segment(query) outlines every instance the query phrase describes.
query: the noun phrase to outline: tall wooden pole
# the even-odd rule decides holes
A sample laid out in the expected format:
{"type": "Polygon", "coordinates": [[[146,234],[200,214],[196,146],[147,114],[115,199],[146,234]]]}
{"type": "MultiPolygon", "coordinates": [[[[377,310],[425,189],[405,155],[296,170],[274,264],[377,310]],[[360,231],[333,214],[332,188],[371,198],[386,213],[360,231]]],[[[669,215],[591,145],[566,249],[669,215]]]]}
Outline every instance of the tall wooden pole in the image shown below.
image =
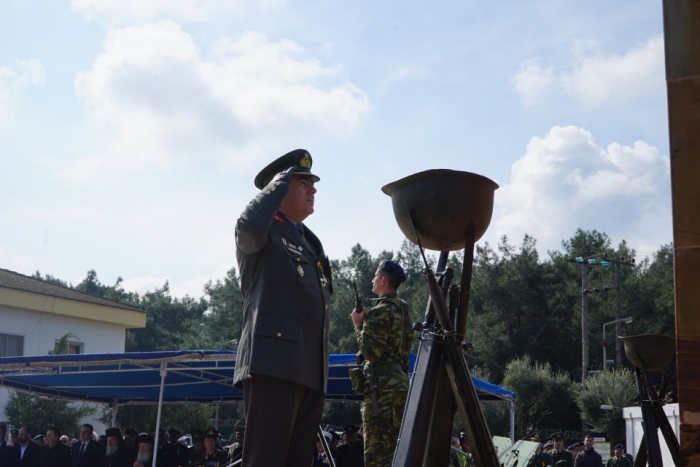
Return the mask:
{"type": "Polygon", "coordinates": [[[674,276],[679,399],[681,420],[680,437],[682,464],[687,467],[700,467],[700,367],[696,364],[700,356],[700,289],[698,285],[698,276],[700,269],[700,0],[663,0],[666,76],[667,84],[670,144],[674,245],[674,276]]]}

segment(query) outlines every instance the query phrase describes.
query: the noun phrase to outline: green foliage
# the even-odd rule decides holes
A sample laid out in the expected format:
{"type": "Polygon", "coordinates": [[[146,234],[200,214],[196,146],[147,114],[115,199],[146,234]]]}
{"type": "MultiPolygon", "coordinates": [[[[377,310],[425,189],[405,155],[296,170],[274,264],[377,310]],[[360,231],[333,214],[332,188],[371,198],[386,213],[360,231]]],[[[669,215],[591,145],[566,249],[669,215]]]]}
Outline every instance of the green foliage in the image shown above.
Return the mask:
{"type": "Polygon", "coordinates": [[[48,426],[56,426],[66,433],[77,433],[80,420],[94,413],[94,409],[85,405],[74,405],[66,401],[49,399],[10,390],[9,400],[5,408],[5,415],[12,426],[29,428],[31,432],[37,434],[44,433],[48,426]]]}
{"type": "Polygon", "coordinates": [[[243,300],[241,295],[240,282],[234,267],[228,271],[223,281],[210,282],[205,285],[205,292],[208,297],[208,312],[204,314],[204,327],[203,334],[207,343],[205,347],[213,349],[235,349],[242,330],[243,300]]]}
{"type": "MultiPolygon", "coordinates": [[[[161,423],[160,427],[166,429],[171,425],[177,425],[188,431],[194,429],[204,430],[209,426],[213,425],[214,411],[213,405],[193,402],[186,404],[170,405],[166,404],[162,406],[161,423]]],[[[156,427],[157,405],[126,405],[119,407],[117,414],[117,426],[125,428],[134,428],[140,432],[155,433],[156,427]]],[[[107,425],[111,424],[113,413],[111,409],[105,408],[100,416],[100,420],[107,425]]]]}
{"type": "MultiPolygon", "coordinates": [[[[50,399],[20,392],[10,391],[8,403],[5,408],[5,413],[11,425],[18,427],[27,427],[34,434],[43,433],[50,426],[56,426],[66,433],[77,433],[80,420],[94,413],[95,409],[86,405],[72,403],[62,400],[50,399]]],[[[56,343],[53,350],[48,353],[53,355],[68,353],[68,343],[70,339],[78,337],[72,333],[66,333],[56,343]]]]}
{"type": "Polygon", "coordinates": [[[188,296],[181,299],[174,298],[170,295],[169,286],[167,282],[163,287],[144,294],[138,301],[138,308],[147,312],[147,319],[146,328],[140,329],[132,329],[127,331],[127,351],[143,351],[200,349],[204,346],[206,333],[203,327],[204,315],[207,308],[207,303],[203,298],[195,299],[188,296]]]}
{"type": "Polygon", "coordinates": [[[632,404],[637,392],[635,377],[633,371],[626,369],[618,371],[596,372],[579,385],[575,391],[575,399],[583,420],[592,426],[593,430],[608,433],[613,441],[624,440],[625,434],[625,422],[621,415],[621,408],[632,404]],[[617,408],[613,410],[602,410],[600,405],[609,405],[617,408]]]}
{"type": "Polygon", "coordinates": [[[572,400],[571,383],[569,376],[563,372],[553,372],[549,363],[537,363],[526,356],[510,362],[507,366],[502,386],[516,393],[516,433],[527,434],[539,427],[546,426],[567,426],[571,422],[568,418],[572,400]]]}
{"type": "Polygon", "coordinates": [[[323,415],[321,421],[322,425],[329,425],[340,428],[342,431],[342,427],[348,424],[352,424],[361,425],[361,415],[360,411],[361,405],[361,401],[326,401],[324,405],[323,415]]]}
{"type": "MultiPolygon", "coordinates": [[[[580,426],[581,422],[571,392],[571,380],[578,381],[581,375],[581,266],[567,261],[572,257],[608,254],[608,258],[635,258],[635,251],[623,241],[615,248],[606,233],[577,229],[571,238],[563,241],[561,250],[548,252],[548,258],[539,257],[535,239],[526,234],[519,243],[511,244],[506,236],[494,247],[485,242],[475,248],[466,339],[475,345],[475,350],[465,353],[470,368],[477,368],[485,380],[515,389],[518,401],[518,431],[522,433],[530,426],[559,427],[564,430],[580,426]]],[[[140,351],[209,348],[235,349],[241,330],[243,305],[237,272],[233,267],[223,279],[206,284],[203,298],[172,298],[168,284],[142,295],[124,291],[121,278],[111,285],[101,283],[92,269],[75,289],[147,311],[147,328],[127,331],[126,351],[140,351]]],[[[428,299],[423,260],[416,245],[405,239],[398,251],[382,251],[376,257],[357,243],[346,259],[332,260],[334,293],[330,313],[329,347],[332,353],[355,353],[357,349],[350,313],[355,305],[352,282],[356,281],[361,295],[372,298],[371,281],[380,259],[394,259],[402,263],[408,278],[399,290],[399,296],[410,304],[413,322],[423,322],[428,299]]],[[[673,245],[663,245],[652,257],[641,260],[635,267],[622,266],[622,316],[634,316],[634,323],[624,330],[627,334],[656,333],[674,335],[673,264],[673,245]]],[[[602,360],[602,325],[614,319],[614,267],[595,266],[587,269],[588,288],[609,286],[612,291],[607,299],[598,294],[589,294],[590,361],[593,369],[601,368],[602,360]]],[[[333,424],[356,415],[356,402],[337,402],[327,406],[323,419],[333,424]]],[[[505,404],[486,404],[483,410],[494,434],[504,434],[505,404]]],[[[450,252],[448,264],[456,272],[453,284],[460,285],[464,251],[450,252]]],[[[223,405],[219,419],[236,423],[243,413],[239,406],[223,405]]],[[[63,286],[68,284],[50,275],[42,276],[37,272],[34,277],[63,286]]],[[[434,269],[437,257],[429,253],[428,262],[434,269]]],[[[608,345],[608,356],[612,356],[613,345],[608,345]]],[[[174,411],[173,420],[181,419],[174,411]]]]}

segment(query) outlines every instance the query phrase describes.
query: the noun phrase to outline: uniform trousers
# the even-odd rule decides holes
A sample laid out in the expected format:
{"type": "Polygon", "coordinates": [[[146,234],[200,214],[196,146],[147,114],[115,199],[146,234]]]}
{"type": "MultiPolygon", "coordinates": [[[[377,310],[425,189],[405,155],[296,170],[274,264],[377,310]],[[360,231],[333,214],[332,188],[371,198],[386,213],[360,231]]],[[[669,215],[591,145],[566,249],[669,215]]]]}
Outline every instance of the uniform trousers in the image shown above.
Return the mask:
{"type": "Polygon", "coordinates": [[[244,404],[246,421],[246,430],[243,449],[242,467],[310,467],[312,463],[317,435],[325,398],[324,394],[293,382],[262,375],[253,375],[250,379],[243,381],[244,404]]]}

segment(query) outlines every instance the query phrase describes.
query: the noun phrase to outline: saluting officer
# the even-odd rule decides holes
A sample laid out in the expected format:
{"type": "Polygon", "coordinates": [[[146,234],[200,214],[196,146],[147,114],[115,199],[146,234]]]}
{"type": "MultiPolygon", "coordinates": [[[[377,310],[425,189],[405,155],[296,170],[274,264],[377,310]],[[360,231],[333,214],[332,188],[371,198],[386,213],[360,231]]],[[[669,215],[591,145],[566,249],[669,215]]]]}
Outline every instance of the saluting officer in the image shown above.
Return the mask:
{"type": "Polygon", "coordinates": [[[327,383],[329,310],[332,289],[330,265],[320,241],[303,222],[314,210],[315,184],[320,178],[311,172],[312,160],[307,150],[297,149],[268,164],[255,178],[255,186],[261,190],[245,209],[236,223],[236,251],[244,305],[242,334],[239,342],[234,384],[243,391],[246,422],[242,467],[309,465],[312,461],[314,442],[321,416],[327,383]]]}

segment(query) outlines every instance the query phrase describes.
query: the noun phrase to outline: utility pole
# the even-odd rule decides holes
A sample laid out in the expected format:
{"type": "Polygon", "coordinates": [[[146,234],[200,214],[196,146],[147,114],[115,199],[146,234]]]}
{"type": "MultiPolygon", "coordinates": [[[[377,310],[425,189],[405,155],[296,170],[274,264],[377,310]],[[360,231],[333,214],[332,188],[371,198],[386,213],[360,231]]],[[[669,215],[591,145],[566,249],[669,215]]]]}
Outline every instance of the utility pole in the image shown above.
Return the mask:
{"type": "MultiPolygon", "coordinates": [[[[589,266],[600,266],[607,267],[611,264],[615,264],[615,320],[621,320],[622,306],[621,265],[635,266],[635,260],[622,257],[623,256],[608,261],[606,252],[586,257],[578,257],[566,260],[570,262],[581,265],[581,293],[582,297],[581,308],[581,330],[582,352],[582,381],[587,378],[590,365],[589,348],[590,350],[589,337],[588,294],[591,292],[602,292],[604,297],[606,297],[608,288],[607,286],[600,290],[596,288],[589,290],[588,287],[587,275],[589,270],[589,266]],[[599,261],[597,257],[603,257],[599,261]]],[[[617,338],[622,332],[622,321],[617,321],[615,329],[615,369],[618,370],[622,364],[622,342],[617,338]]]]}
{"type": "Polygon", "coordinates": [[[622,332],[622,327],[623,321],[621,317],[622,313],[622,289],[621,266],[625,265],[635,267],[635,259],[627,259],[623,256],[609,261],[615,265],[615,320],[618,320],[615,324],[615,349],[614,366],[615,370],[619,370],[622,366],[622,362],[623,344],[621,340],[617,338],[622,332]]]}
{"type": "Polygon", "coordinates": [[[586,379],[590,363],[589,362],[589,333],[588,310],[588,296],[587,279],[588,265],[585,263],[581,263],[582,290],[581,294],[582,298],[581,323],[582,333],[582,381],[586,379]]]}

